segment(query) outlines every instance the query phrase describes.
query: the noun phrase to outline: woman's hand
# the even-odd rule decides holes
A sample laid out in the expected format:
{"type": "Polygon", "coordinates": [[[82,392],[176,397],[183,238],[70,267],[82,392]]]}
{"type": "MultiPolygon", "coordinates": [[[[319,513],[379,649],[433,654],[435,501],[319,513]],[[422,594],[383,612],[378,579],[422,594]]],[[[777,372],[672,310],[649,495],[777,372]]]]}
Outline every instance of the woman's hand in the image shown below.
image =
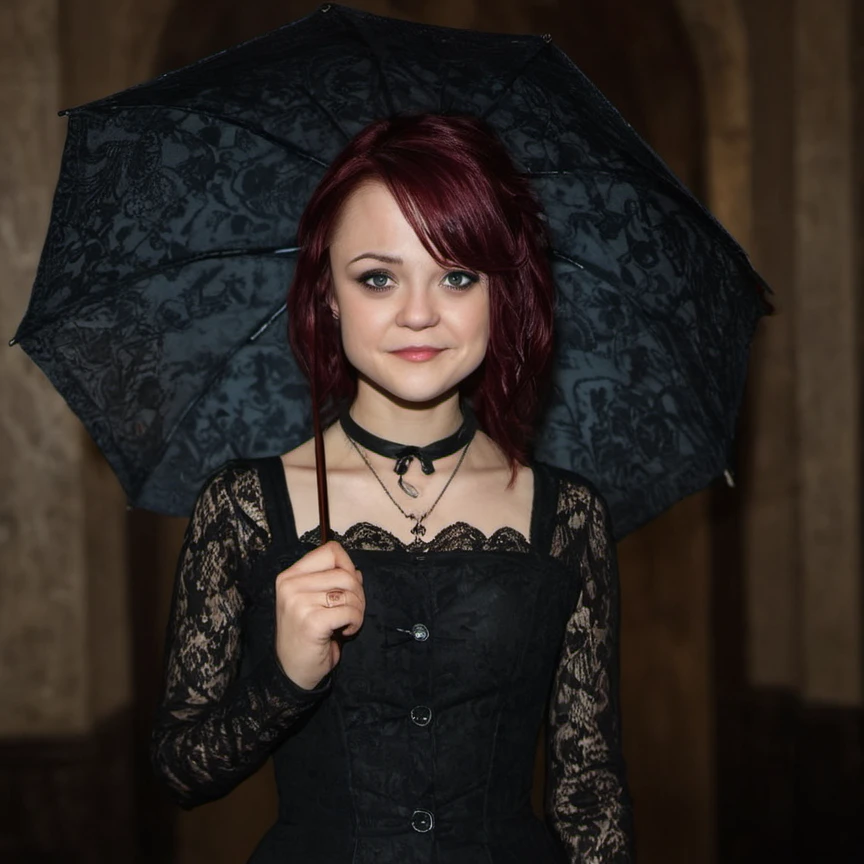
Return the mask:
{"type": "Polygon", "coordinates": [[[303,689],[313,689],[340,659],[340,644],[334,634],[344,626],[344,636],[357,634],[362,624],[365,610],[365,598],[360,571],[356,569],[344,548],[335,541],[330,541],[305,555],[276,577],[276,653],[283,670],[288,677],[303,689]]]}

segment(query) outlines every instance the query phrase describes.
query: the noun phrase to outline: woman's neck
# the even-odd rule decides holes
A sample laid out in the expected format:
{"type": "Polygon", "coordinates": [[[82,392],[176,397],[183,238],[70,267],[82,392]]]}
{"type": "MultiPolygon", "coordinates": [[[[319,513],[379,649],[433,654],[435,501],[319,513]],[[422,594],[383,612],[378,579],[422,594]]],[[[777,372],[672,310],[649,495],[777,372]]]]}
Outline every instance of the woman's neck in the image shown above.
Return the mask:
{"type": "Polygon", "coordinates": [[[457,392],[434,404],[408,405],[398,403],[361,383],[357,396],[350,409],[350,415],[356,423],[372,434],[393,442],[406,445],[424,446],[453,434],[460,426],[463,419],[457,392]]]}

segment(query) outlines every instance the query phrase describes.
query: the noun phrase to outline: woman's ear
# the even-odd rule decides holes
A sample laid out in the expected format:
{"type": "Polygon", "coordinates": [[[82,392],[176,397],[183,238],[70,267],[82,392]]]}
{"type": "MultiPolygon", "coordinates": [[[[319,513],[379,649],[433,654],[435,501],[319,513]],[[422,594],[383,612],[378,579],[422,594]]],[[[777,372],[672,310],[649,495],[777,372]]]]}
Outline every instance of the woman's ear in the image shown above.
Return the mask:
{"type": "Polygon", "coordinates": [[[334,320],[338,320],[340,315],[339,305],[336,296],[336,292],[333,283],[332,275],[330,276],[328,289],[326,295],[327,299],[326,302],[329,307],[334,320]]]}

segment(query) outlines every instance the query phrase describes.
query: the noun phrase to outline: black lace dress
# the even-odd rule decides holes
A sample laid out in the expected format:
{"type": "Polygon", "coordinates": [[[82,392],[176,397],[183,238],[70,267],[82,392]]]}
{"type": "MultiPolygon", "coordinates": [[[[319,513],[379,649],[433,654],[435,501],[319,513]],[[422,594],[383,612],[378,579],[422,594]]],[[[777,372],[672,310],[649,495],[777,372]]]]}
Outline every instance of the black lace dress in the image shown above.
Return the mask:
{"type": "Polygon", "coordinates": [[[153,764],[183,806],[190,807],[224,796],[272,755],[279,794],[279,818],[249,859],[256,864],[506,864],[630,862],[632,853],[630,808],[621,754],[618,703],[618,589],[615,556],[602,499],[576,476],[536,462],[530,537],[505,527],[488,537],[464,523],[454,524],[427,542],[407,546],[385,530],[363,522],[338,537],[363,573],[367,605],[362,630],[345,644],[339,664],[312,690],[301,689],[282,673],[274,649],[274,576],[316,545],[317,529],[297,538],[280,459],[230,463],[209,481],[199,497],[181,554],[168,630],[164,698],[157,712],[152,747],[153,764]],[[534,817],[530,803],[537,736],[548,707],[546,823],[534,817]]]}

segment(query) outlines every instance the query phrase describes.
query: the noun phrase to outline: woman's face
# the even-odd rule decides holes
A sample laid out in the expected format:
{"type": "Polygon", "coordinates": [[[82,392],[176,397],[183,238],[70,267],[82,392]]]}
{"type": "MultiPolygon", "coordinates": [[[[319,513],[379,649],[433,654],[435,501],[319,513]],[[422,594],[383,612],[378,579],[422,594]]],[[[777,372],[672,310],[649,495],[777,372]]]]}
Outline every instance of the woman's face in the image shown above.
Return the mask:
{"type": "Polygon", "coordinates": [[[403,402],[429,402],[455,389],[484,360],[489,336],[488,280],[486,275],[454,267],[442,268],[429,254],[402,213],[394,197],[382,182],[369,182],[358,187],[346,201],[331,240],[330,255],[334,294],[332,308],[339,318],[342,341],[347,358],[362,377],[403,402]]]}

